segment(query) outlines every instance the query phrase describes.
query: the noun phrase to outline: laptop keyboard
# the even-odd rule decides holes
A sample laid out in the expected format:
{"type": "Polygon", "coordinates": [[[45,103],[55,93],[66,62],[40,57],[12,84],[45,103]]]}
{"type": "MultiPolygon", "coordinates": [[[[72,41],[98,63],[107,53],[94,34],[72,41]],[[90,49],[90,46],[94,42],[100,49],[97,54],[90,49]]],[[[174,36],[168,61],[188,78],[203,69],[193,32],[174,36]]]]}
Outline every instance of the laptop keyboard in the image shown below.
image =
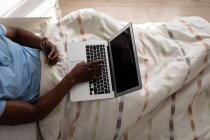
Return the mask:
{"type": "Polygon", "coordinates": [[[104,62],[102,66],[102,75],[100,79],[98,80],[93,80],[89,81],[90,93],[90,95],[96,95],[105,94],[109,94],[110,92],[109,80],[108,76],[108,72],[106,58],[105,49],[105,45],[88,45],[87,44],[86,49],[87,62],[90,62],[96,60],[104,60],[104,62]]]}

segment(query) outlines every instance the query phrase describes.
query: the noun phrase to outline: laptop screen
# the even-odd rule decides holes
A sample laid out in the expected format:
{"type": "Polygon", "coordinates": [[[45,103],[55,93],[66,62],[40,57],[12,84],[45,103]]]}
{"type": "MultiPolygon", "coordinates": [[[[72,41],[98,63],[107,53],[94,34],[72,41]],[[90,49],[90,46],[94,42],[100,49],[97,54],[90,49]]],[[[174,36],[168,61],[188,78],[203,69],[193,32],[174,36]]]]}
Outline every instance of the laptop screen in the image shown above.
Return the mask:
{"type": "Polygon", "coordinates": [[[114,79],[116,91],[117,93],[134,88],[135,87],[139,87],[138,89],[142,88],[141,87],[141,85],[139,77],[139,71],[138,64],[136,56],[135,46],[133,43],[134,43],[132,39],[131,26],[129,26],[118,35],[112,40],[110,41],[111,51],[112,61],[112,65],[114,69],[114,79]]]}

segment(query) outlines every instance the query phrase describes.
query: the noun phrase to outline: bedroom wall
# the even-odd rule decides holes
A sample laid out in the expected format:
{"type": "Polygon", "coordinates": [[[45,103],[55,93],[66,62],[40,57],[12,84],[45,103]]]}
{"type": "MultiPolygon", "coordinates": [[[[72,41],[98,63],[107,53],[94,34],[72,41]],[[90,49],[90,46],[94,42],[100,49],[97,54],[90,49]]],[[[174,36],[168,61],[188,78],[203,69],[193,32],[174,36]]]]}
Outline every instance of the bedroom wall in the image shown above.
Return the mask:
{"type": "Polygon", "coordinates": [[[179,16],[198,16],[202,17],[208,21],[210,22],[210,0],[59,0],[60,5],[62,10],[63,16],[70,12],[83,8],[93,8],[97,10],[98,11],[104,12],[120,20],[125,21],[131,21],[135,23],[142,23],[150,21],[152,22],[163,21],[169,21],[173,19],[174,17],[179,16]]]}

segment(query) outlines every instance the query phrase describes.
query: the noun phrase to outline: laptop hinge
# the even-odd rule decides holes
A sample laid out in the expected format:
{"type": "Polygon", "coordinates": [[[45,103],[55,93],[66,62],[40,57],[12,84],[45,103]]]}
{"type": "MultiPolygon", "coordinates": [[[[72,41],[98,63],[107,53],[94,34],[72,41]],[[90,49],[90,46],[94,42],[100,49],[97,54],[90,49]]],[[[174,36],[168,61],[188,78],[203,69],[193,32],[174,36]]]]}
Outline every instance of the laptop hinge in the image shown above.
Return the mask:
{"type": "Polygon", "coordinates": [[[116,87],[115,83],[116,85],[114,75],[114,70],[112,61],[111,50],[110,46],[111,46],[110,42],[107,43],[109,43],[107,47],[109,61],[110,71],[111,80],[112,88],[113,92],[114,90],[114,94],[115,94],[117,90],[116,91],[116,87]]]}

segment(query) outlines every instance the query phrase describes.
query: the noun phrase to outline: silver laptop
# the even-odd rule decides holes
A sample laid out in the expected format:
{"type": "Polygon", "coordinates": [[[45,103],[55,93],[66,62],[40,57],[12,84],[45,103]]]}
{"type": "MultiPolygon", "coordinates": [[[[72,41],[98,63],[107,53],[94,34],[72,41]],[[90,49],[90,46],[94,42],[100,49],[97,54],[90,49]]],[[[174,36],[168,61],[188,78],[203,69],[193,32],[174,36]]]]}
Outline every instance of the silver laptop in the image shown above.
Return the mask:
{"type": "Polygon", "coordinates": [[[141,77],[140,79],[140,73],[135,44],[132,26],[132,24],[130,23],[127,25],[109,40],[108,41],[104,40],[100,41],[96,40],[92,41],[76,42],[69,42],[67,49],[69,70],[71,71],[75,65],[83,61],[88,62],[95,60],[102,59],[105,61],[102,67],[102,78],[98,80],[92,80],[87,82],[81,83],[77,85],[70,90],[70,97],[71,101],[80,101],[93,100],[117,97],[126,94],[130,93],[134,91],[142,89],[141,77]]]}

